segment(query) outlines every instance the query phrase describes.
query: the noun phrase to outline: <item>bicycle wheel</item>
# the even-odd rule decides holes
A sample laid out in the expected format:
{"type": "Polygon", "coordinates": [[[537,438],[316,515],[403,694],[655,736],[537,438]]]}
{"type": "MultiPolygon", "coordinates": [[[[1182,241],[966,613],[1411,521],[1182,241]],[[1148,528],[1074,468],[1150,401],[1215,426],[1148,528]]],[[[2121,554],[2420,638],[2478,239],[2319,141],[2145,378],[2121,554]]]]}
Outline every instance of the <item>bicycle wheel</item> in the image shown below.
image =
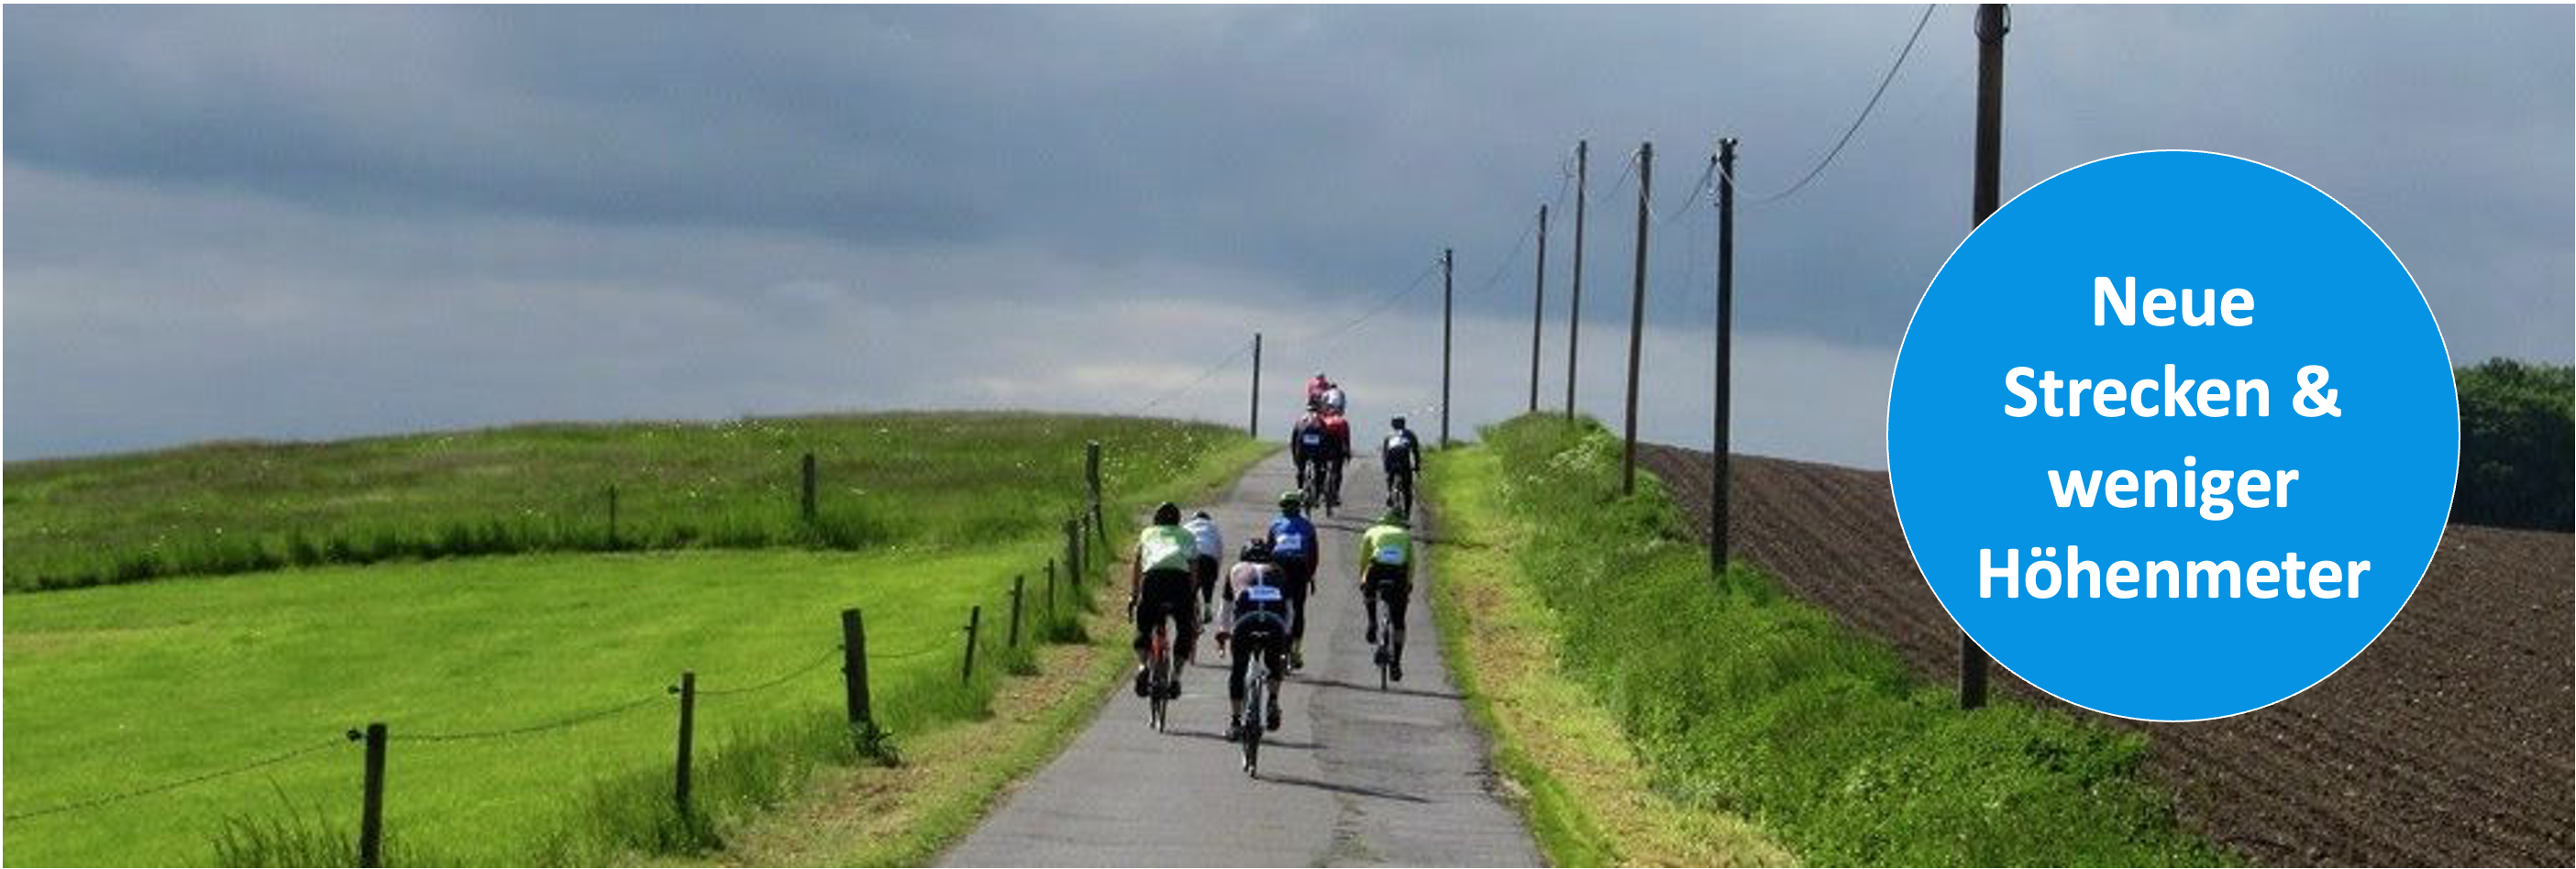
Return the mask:
{"type": "Polygon", "coordinates": [[[1165,730],[1170,674],[1170,650],[1164,628],[1157,627],[1149,663],[1149,726],[1159,732],[1165,730]]]}
{"type": "Polygon", "coordinates": [[[1241,723],[1242,737],[1243,767],[1247,776],[1258,777],[1258,765],[1259,749],[1268,710],[1266,667],[1257,662],[1246,687],[1249,692],[1244,719],[1241,723]]]}
{"type": "Polygon", "coordinates": [[[1394,662],[1393,651],[1393,630],[1391,616],[1392,604],[1381,600],[1380,605],[1383,611],[1379,618],[1379,642],[1376,655],[1380,680],[1381,691],[1389,690],[1391,682],[1390,677],[1394,662]]]}

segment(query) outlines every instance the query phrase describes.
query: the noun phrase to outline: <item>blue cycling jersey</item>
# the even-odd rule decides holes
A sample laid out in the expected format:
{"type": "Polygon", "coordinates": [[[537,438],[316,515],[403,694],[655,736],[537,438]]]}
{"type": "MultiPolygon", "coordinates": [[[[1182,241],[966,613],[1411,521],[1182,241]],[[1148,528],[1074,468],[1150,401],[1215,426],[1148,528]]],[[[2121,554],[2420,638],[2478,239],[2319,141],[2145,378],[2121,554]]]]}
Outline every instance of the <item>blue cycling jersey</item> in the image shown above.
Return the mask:
{"type": "Polygon", "coordinates": [[[1316,554],[1316,533],[1313,524],[1302,516],[1281,516],[1272,522],[1269,531],[1274,556],[1280,557],[1307,558],[1316,554]]]}

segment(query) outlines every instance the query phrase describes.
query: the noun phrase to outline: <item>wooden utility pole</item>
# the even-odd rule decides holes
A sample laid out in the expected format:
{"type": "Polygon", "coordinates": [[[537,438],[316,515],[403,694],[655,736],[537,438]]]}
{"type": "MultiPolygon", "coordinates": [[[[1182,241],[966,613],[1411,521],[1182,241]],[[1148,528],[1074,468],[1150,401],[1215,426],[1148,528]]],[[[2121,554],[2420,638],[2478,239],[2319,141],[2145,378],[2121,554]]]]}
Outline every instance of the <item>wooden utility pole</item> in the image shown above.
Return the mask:
{"type": "Polygon", "coordinates": [[[1652,149],[1651,142],[1644,142],[1637,155],[1639,184],[1637,204],[1637,222],[1633,273],[1631,333],[1628,360],[1626,402],[1625,445],[1623,457],[1623,494],[1634,494],[1638,394],[1649,231],[1652,149]]]}
{"type": "Polygon", "coordinates": [[[1544,294],[1546,265],[1548,206],[1543,204],[1538,208],[1537,225],[1537,247],[1534,283],[1533,321],[1529,393],[1527,413],[1535,414],[1538,408],[1541,344],[1543,325],[1544,294]]]}
{"type": "Polygon", "coordinates": [[[1257,331],[1254,336],[1252,355],[1252,372],[1250,416],[1248,426],[1248,435],[1257,439],[1261,436],[1258,424],[1260,401],[1260,377],[1262,358],[1262,335],[1257,331]]]}
{"type": "Polygon", "coordinates": [[[1442,263],[1443,287],[1443,339],[1442,380],[1440,410],[1440,444],[1444,449],[1451,444],[1450,429],[1451,413],[1450,409],[1451,387],[1453,274],[1454,268],[1454,249],[1444,248],[1442,263]]]}
{"type": "Polygon", "coordinates": [[[1576,152],[1576,219],[1573,246],[1571,296],[1569,323],[1565,414],[1569,420],[1576,416],[1576,392],[1579,339],[1581,327],[1580,312],[1582,295],[1585,229],[1587,212],[1588,140],[1579,140],[1576,152]]]}
{"type": "Polygon", "coordinates": [[[1714,158],[1717,167],[1718,203],[1716,341],[1710,541],[1713,576],[1724,577],[1730,558],[1729,514],[1731,463],[1732,249],[1735,187],[1732,178],[1737,138],[1720,138],[1718,151],[1714,158]]]}
{"type": "MultiPolygon", "coordinates": [[[[1974,29],[1979,43],[1979,83],[1976,114],[1976,129],[1973,228],[1999,208],[1999,160],[2001,116],[2003,39],[2009,28],[2006,4],[1980,4],[1974,29]]],[[[1963,630],[1960,641],[1959,693],[1962,709],[1981,709],[1987,702],[1989,655],[1963,630]]]]}

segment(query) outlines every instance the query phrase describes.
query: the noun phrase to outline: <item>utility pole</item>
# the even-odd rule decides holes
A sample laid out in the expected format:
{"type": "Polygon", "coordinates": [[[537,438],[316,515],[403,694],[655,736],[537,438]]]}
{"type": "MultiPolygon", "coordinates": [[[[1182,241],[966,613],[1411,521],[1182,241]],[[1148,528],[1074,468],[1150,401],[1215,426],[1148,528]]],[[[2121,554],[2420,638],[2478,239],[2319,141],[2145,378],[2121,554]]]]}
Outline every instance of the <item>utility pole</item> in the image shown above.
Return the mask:
{"type": "Polygon", "coordinates": [[[1262,359],[1262,334],[1256,331],[1253,343],[1250,417],[1248,425],[1248,434],[1257,440],[1261,435],[1258,424],[1260,401],[1260,379],[1262,359]]]}
{"type": "Polygon", "coordinates": [[[1452,318],[1454,255],[1454,249],[1445,248],[1442,262],[1443,284],[1443,354],[1441,400],[1440,405],[1441,426],[1440,444],[1444,449],[1451,444],[1450,431],[1451,360],[1452,354],[1452,318]]]}
{"type": "MultiPolygon", "coordinates": [[[[1979,83],[1976,116],[1976,129],[1973,228],[1999,208],[1999,159],[2001,116],[2003,40],[2009,28],[2006,4],[1980,4],[1974,30],[1979,43],[1979,83]]],[[[1959,685],[1961,708],[1981,709],[1987,702],[1989,655],[1963,630],[1961,635],[1959,685]]]]}
{"type": "Polygon", "coordinates": [[[1721,138],[1714,160],[1717,167],[1718,199],[1717,278],[1715,386],[1713,417],[1713,451],[1711,524],[1709,531],[1713,576],[1724,577],[1730,558],[1729,516],[1731,467],[1732,248],[1735,187],[1732,178],[1737,138],[1721,138]]]}
{"type": "Polygon", "coordinates": [[[1537,246],[1534,291],[1530,381],[1527,413],[1536,414],[1538,407],[1538,399],[1546,265],[1548,206],[1542,203],[1538,208],[1537,225],[1537,246]]]}
{"type": "Polygon", "coordinates": [[[1569,421],[1576,416],[1577,364],[1581,324],[1580,315],[1583,282],[1584,244],[1588,194],[1588,140],[1579,140],[1576,152],[1576,218],[1573,248],[1571,298],[1569,324],[1565,413],[1569,421]]]}
{"type": "Polygon", "coordinates": [[[1637,206],[1637,223],[1633,273],[1631,330],[1628,360],[1626,401],[1625,448],[1623,456],[1623,494],[1633,494],[1635,489],[1635,465],[1640,363],[1647,266],[1652,152],[1651,142],[1642,143],[1637,156],[1639,182],[1637,206]]]}

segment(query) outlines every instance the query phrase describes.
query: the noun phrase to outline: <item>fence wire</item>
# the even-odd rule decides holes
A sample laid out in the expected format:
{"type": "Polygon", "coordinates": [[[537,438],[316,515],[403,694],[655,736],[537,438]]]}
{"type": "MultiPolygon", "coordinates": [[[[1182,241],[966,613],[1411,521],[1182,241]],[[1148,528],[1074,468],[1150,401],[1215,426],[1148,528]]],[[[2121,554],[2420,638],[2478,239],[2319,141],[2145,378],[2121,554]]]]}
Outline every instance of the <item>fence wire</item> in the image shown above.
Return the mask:
{"type": "Polygon", "coordinates": [[[815,672],[842,656],[842,649],[836,646],[806,664],[767,681],[749,686],[737,688],[714,688],[698,687],[695,691],[696,696],[730,696],[756,693],[778,687],[810,673],[815,672]]]}
{"type": "Polygon", "coordinates": [[[445,733],[412,734],[394,733],[388,735],[388,741],[435,743],[493,740],[543,733],[565,729],[612,717],[641,708],[667,698],[668,691],[647,696],[634,701],[594,710],[543,723],[511,728],[445,733]]]}
{"type": "Polygon", "coordinates": [[[268,756],[238,765],[157,784],[28,811],[7,813],[2,820],[15,821],[84,810],[181,789],[193,785],[237,775],[284,763],[288,761],[345,744],[345,739],[335,737],[327,741],[268,756]]]}

